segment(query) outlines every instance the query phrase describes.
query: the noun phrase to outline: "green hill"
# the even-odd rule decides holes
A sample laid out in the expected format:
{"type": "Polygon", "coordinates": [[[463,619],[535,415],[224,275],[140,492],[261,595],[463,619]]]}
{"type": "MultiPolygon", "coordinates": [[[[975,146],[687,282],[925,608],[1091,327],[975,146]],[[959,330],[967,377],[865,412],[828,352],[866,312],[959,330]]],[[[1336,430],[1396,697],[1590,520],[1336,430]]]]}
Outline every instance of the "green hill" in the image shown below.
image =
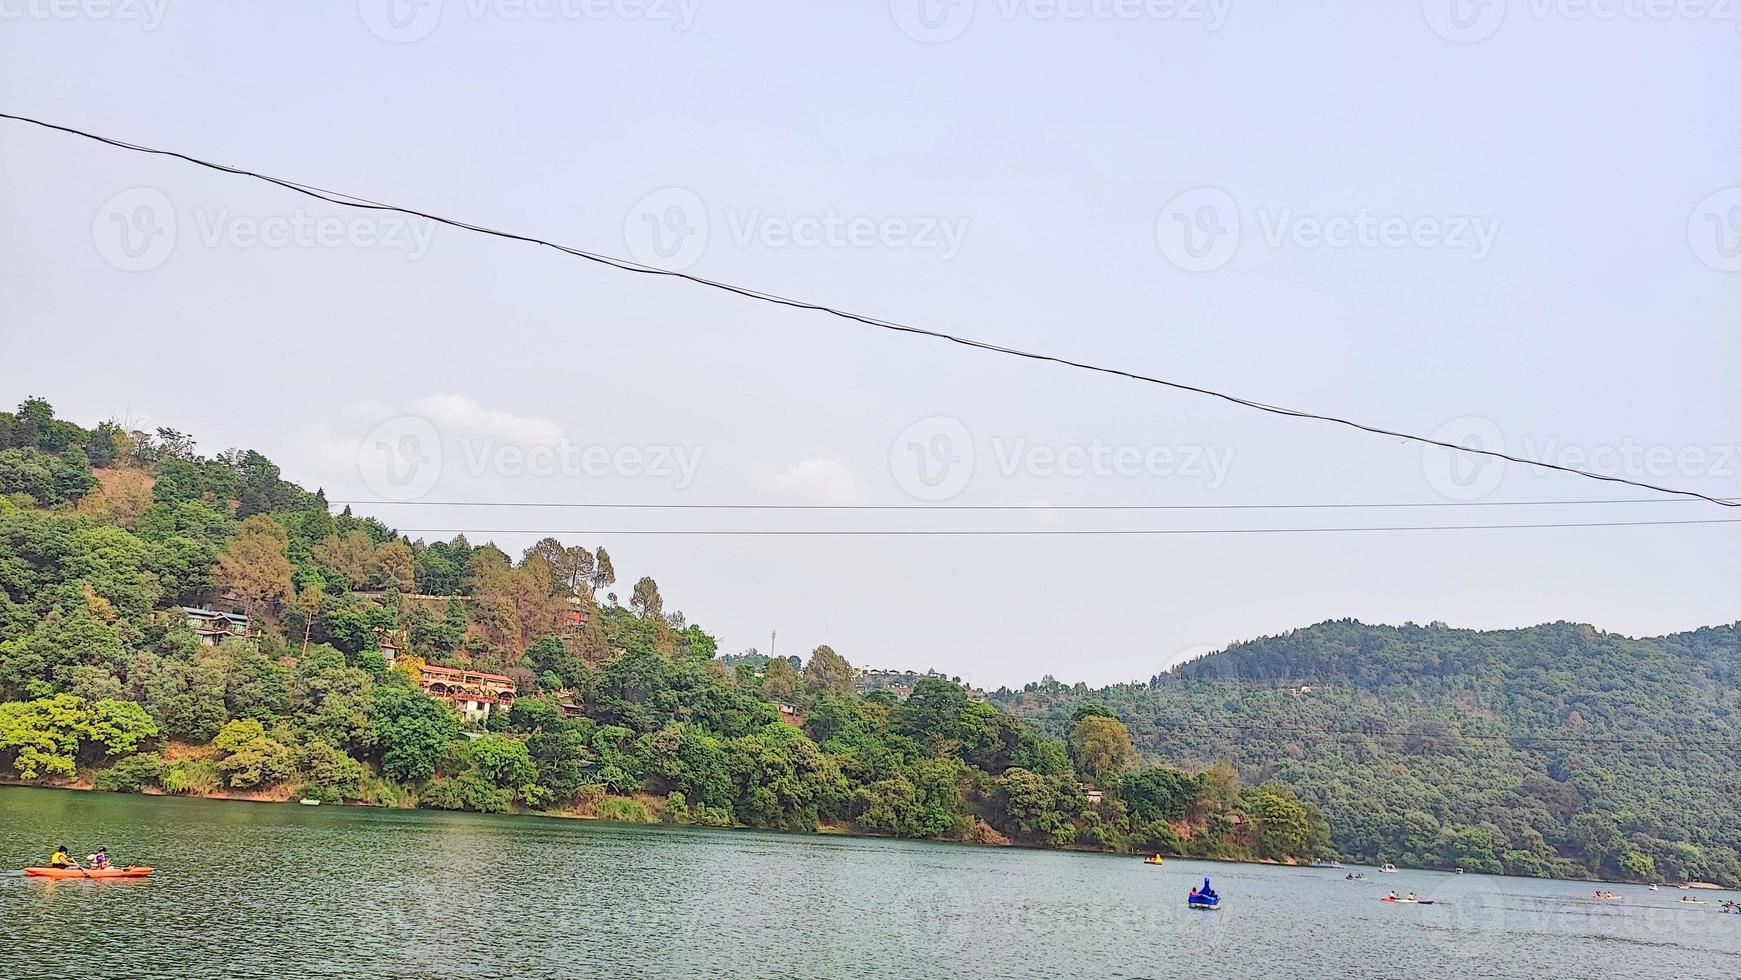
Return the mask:
{"type": "Polygon", "coordinates": [[[1333,845],[1345,856],[1369,861],[1514,873],[1671,880],[1706,879],[1741,886],[1741,685],[1741,632],[1734,625],[1656,638],[1628,638],[1565,622],[1503,632],[1454,629],[1441,625],[1389,627],[1338,620],[1233,646],[1137,684],[1096,689],[1048,683],[998,693],[993,699],[1040,728],[1059,730],[1082,703],[1103,703],[1126,721],[1139,750],[1193,767],[1227,758],[1247,781],[1278,781],[1324,809],[1333,829],[1333,845]]]}
{"type": "Polygon", "coordinates": [[[855,695],[851,663],[824,645],[802,662],[751,656],[718,657],[715,638],[671,608],[651,575],[638,577],[619,604],[610,554],[546,538],[514,557],[488,542],[414,540],[371,518],[333,512],[322,494],[283,480],[277,466],[256,451],[199,454],[187,434],[164,428],[147,434],[104,422],[89,430],[60,418],[39,398],[0,415],[0,778],[113,790],[329,800],[495,812],[519,810],[637,820],[809,830],[824,828],[901,836],[1269,860],[1311,858],[1329,845],[1323,815],[1278,785],[1241,785],[1227,766],[1196,774],[1161,765],[1140,768],[1124,724],[1090,711],[1050,738],[940,676],[917,678],[904,701],[888,690],[855,695]]]}
{"type": "Polygon", "coordinates": [[[178,430],[131,431],[108,421],[86,430],[30,398],[0,419],[0,778],[122,790],[288,796],[485,811],[528,810],[725,825],[817,829],[1229,858],[1310,859],[1333,847],[1347,857],[1525,874],[1741,881],[1738,857],[1741,638],[1732,626],[1655,639],[1628,639],[1565,623],[1503,633],[1336,622],[1239,645],[1138,684],[1093,690],[1047,682],[982,701],[947,678],[919,677],[906,701],[889,690],[855,695],[852,665],[825,646],[800,667],[784,659],[719,657],[715,638],[671,609],[651,575],[637,578],[620,604],[609,554],[547,538],[515,557],[488,543],[413,540],[375,519],[331,510],[323,494],[291,483],[259,452],[233,450],[206,457],[178,430]]]}

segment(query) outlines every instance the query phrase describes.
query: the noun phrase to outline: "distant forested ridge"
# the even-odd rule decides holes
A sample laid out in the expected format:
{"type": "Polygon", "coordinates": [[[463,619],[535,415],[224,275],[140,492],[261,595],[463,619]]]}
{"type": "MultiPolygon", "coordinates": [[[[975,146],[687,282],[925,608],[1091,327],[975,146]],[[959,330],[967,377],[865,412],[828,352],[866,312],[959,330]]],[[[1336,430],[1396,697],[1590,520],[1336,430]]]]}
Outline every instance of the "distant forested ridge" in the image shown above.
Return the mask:
{"type": "Polygon", "coordinates": [[[811,830],[823,827],[914,837],[1267,860],[1312,859],[1330,845],[1322,812],[1279,783],[1245,782],[1225,763],[1182,769],[1136,752],[1125,724],[1104,708],[1087,704],[1052,714],[1047,735],[943,677],[918,677],[904,700],[885,690],[858,696],[848,658],[824,645],[803,659],[719,654],[714,637],[672,609],[652,576],[639,576],[619,603],[616,566],[608,552],[545,538],[515,557],[488,543],[413,540],[373,518],[332,511],[323,494],[291,483],[258,451],[199,454],[192,436],[166,427],[143,433],[109,421],[88,429],[57,417],[48,402],[34,397],[0,416],[0,779],[120,791],[244,795],[482,811],[546,811],[611,819],[811,830]]]}
{"type": "Polygon", "coordinates": [[[1741,887],[1741,630],[1731,625],[1656,638],[1630,638],[1567,622],[1507,631],[1473,631],[1436,625],[1392,627],[1336,621],[1243,643],[1185,664],[1143,683],[1095,689],[1048,682],[996,693],[992,700],[1045,731],[1061,731],[1084,703],[1107,706],[1126,722],[1139,751],[1191,768],[1229,759],[1244,780],[1280,783],[1324,810],[1339,854],[1366,861],[1516,874],[1680,881],[1694,878],[1741,887]]]}

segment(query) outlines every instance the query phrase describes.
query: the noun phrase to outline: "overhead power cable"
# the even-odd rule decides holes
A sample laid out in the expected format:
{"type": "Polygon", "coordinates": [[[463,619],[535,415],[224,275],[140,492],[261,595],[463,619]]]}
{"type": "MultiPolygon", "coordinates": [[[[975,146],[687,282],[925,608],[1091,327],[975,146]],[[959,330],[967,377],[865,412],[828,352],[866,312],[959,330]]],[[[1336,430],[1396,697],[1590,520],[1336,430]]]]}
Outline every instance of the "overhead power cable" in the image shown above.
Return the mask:
{"type": "Polygon", "coordinates": [[[328,498],[330,505],[451,507],[460,508],[552,508],[605,510],[832,511],[894,512],[903,511],[994,511],[1027,512],[1054,511],[1082,512],[1105,511],[1203,511],[1426,508],[1659,504],[1684,504],[1697,502],[1691,499],[1654,497],[1650,498],[1499,501],[1454,501],[1311,503],[1166,504],[964,504],[942,503],[894,504],[667,503],[653,502],[500,501],[467,501],[359,499],[328,498]]]}
{"type": "Polygon", "coordinates": [[[673,278],[763,302],[820,313],[890,331],[926,337],[966,347],[1186,391],[1266,413],[1334,424],[1381,436],[1561,472],[1592,480],[1628,485],[1656,492],[1704,500],[1728,508],[1741,504],[1690,490],[1673,488],[1481,448],[1471,447],[1330,415],[1274,405],[1199,386],[1046,353],[1029,351],[883,319],[679,271],[649,266],[626,259],[583,250],[533,236],[500,230],[397,205],[386,204],[346,193],[335,192],[246,169],[212,162],[176,151],[140,145],[32,117],[0,112],[0,118],[21,122],[135,152],[172,157],[200,167],[266,182],[299,194],[349,208],[393,212],[480,234],[549,248],[623,271],[673,278]]]}
{"type": "Polygon", "coordinates": [[[867,537],[935,536],[1149,536],[1359,533],[1678,526],[1722,524],[1741,524],[1741,518],[1687,520],[1580,522],[1511,524],[1241,528],[1043,529],[611,529],[602,527],[561,530],[530,528],[400,528],[397,532],[408,535],[430,535],[470,533],[506,534],[626,536],[867,537]]]}

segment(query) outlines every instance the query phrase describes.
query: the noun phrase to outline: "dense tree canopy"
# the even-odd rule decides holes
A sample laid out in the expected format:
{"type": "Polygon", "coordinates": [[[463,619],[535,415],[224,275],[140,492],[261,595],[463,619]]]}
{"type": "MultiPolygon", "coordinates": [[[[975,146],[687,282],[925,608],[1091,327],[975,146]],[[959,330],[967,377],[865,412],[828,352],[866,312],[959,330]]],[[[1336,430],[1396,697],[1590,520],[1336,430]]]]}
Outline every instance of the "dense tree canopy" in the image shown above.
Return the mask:
{"type": "Polygon", "coordinates": [[[1094,690],[1051,683],[996,694],[994,700],[1044,729],[1063,732],[1083,716],[1110,708],[1125,720],[1140,751],[1200,768],[1225,757],[1247,778],[1282,784],[1329,815],[1335,852],[1368,861],[1535,875],[1681,880],[1691,878],[1741,884],[1736,828],[1741,826],[1741,754],[1734,749],[1741,715],[1741,631],[1727,626],[1662,638],[1631,639],[1565,623],[1501,632],[1459,630],[1438,626],[1380,627],[1342,620],[1246,643],[1181,666],[1147,683],[1094,690]]]}
{"type": "Polygon", "coordinates": [[[626,607],[607,591],[618,578],[608,553],[544,538],[513,559],[489,542],[414,540],[285,480],[276,465],[250,450],[202,456],[185,432],[74,425],[35,398],[0,416],[0,771],[21,780],[84,781],[106,789],[289,796],[474,810],[540,809],[622,819],[806,829],[825,825],[881,834],[1273,860],[1342,856],[1515,873],[1740,880],[1736,755],[1728,745],[1741,714],[1741,639],[1733,628],[1633,641],[1566,624],[1502,633],[1334,623],[1240,646],[1139,684],[1094,691],[1049,682],[984,700],[947,678],[921,676],[904,702],[888,691],[855,694],[853,665],[827,645],[802,660],[747,652],[719,658],[714,636],[672,611],[652,576],[637,576],[626,607]],[[423,664],[506,674],[519,691],[479,725],[418,686],[423,664]],[[238,608],[250,616],[249,636],[197,636],[177,606],[238,608]],[[1593,742],[1531,740],[1546,734],[1597,736],[1593,742]]]}

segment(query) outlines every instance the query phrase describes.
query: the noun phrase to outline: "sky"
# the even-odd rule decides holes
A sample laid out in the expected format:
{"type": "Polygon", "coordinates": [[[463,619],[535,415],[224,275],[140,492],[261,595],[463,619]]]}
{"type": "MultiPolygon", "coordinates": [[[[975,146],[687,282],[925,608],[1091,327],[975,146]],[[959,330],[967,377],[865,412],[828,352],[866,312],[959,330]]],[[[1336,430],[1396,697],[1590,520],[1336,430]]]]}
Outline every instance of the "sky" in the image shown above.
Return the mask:
{"type": "MultiPolygon", "coordinates": [[[[874,316],[1647,482],[1741,497],[1741,124],[1741,12],[1687,1],[1439,0],[1323,5],[1227,0],[886,0],[820,5],[670,0],[370,0],[317,5],[181,4],[166,0],[0,0],[0,109],[340,191],[874,316]]],[[[1700,501],[1499,506],[1508,501],[1630,501],[1660,495],[1262,413],[1186,392],[996,355],[589,263],[550,250],[303,198],[281,189],[0,119],[0,402],[46,396],[65,417],[191,432],[203,452],[258,448],[297,480],[421,538],[492,539],[514,554],[543,535],[610,550],[623,597],[641,574],[726,649],[801,654],[825,642],[857,664],[940,670],[982,686],[1138,680],[1229,643],[1339,618],[1497,628],[1568,619],[1640,636],[1741,619],[1741,527],[1732,524],[1440,531],[1170,534],[635,534],[626,532],[1208,530],[1726,519],[1741,516],[1700,501]],[[1437,503],[1421,508],[1241,509],[1245,504],[1437,503]],[[1222,510],[1070,510],[1112,505],[1218,507],[1222,510]],[[683,505],[678,509],[590,509],[579,503],[683,505]],[[812,509],[705,509],[718,504],[797,505],[812,509]]]]}

